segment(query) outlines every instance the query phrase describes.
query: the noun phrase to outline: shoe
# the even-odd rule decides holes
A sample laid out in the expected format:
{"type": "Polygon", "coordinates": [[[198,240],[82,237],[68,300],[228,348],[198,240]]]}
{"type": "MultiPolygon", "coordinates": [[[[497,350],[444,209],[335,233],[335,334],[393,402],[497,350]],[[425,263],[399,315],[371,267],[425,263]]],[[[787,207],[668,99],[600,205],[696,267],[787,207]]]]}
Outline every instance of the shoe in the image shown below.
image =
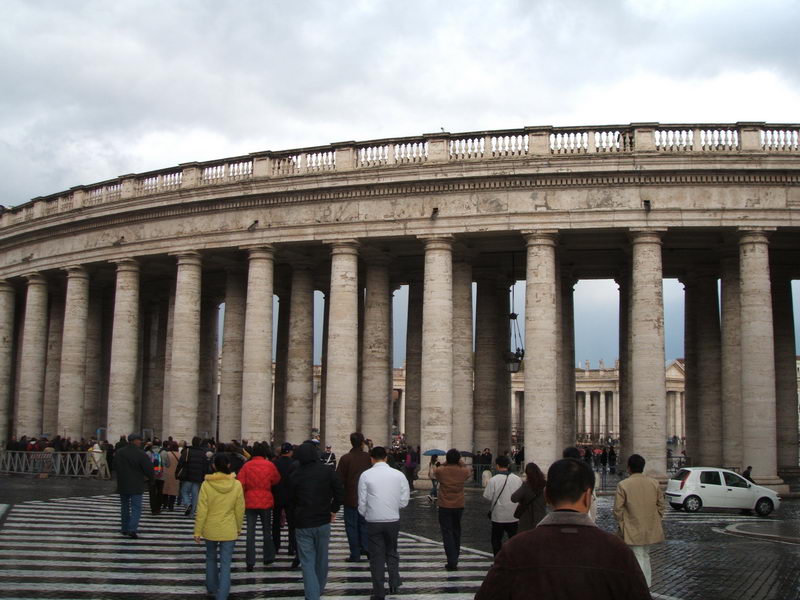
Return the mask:
{"type": "Polygon", "coordinates": [[[129,538],[134,539],[138,539],[138,536],[137,532],[129,532],[128,535],[129,538]]]}
{"type": "Polygon", "coordinates": [[[263,561],[263,565],[266,566],[268,566],[274,563],[276,561],[272,560],[266,560],[268,561],[263,561]]]}
{"type": "Polygon", "coordinates": [[[191,506],[190,506],[186,508],[184,512],[184,516],[188,516],[190,515],[192,510],[191,506]]]}
{"type": "Polygon", "coordinates": [[[249,572],[253,572],[254,570],[254,565],[246,565],[246,571],[249,572]]]}
{"type": "Polygon", "coordinates": [[[458,566],[455,564],[449,564],[449,563],[445,565],[445,569],[448,571],[456,571],[458,570],[458,566]]]}
{"type": "Polygon", "coordinates": [[[127,537],[129,536],[129,532],[122,530],[121,529],[120,533],[123,537],[127,537]]]}
{"type": "Polygon", "coordinates": [[[295,558],[292,562],[290,568],[291,569],[295,569],[299,567],[300,566],[300,562],[299,559],[295,558]]]}
{"type": "Polygon", "coordinates": [[[389,589],[389,593],[392,594],[398,594],[399,592],[399,585],[397,586],[391,586],[390,584],[389,589]]]}
{"type": "Polygon", "coordinates": [[[361,562],[361,560],[360,556],[358,557],[354,557],[348,556],[345,560],[345,562],[352,563],[361,562]]]}

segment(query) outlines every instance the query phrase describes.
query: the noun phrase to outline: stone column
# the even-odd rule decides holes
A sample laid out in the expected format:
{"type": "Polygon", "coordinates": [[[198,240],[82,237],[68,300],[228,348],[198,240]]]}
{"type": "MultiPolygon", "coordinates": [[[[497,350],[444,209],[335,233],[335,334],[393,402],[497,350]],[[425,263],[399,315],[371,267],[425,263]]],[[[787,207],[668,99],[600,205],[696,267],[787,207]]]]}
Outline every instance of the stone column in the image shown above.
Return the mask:
{"type": "Polygon", "coordinates": [[[698,421],[700,426],[699,439],[699,464],[709,466],[722,466],[722,420],[721,395],[721,352],[718,297],[716,275],[703,271],[698,278],[698,302],[696,327],[699,400],[698,407],[698,421]]]}
{"type": "Polygon", "coordinates": [[[775,485],[782,483],[777,474],[775,370],[772,301],[767,233],[763,231],[753,230],[741,230],[739,239],[740,259],[741,363],[742,414],[743,430],[743,465],[752,465],[754,478],[758,483],[775,485]]]}
{"type": "Polygon", "coordinates": [[[67,268],[67,282],[59,388],[58,417],[58,433],[74,438],[80,438],[83,432],[83,419],[87,345],[89,302],[89,275],[85,268],[81,266],[67,268]]]}
{"type": "Polygon", "coordinates": [[[721,295],[721,382],[722,442],[723,464],[729,467],[737,466],[744,468],[742,464],[742,411],[741,388],[741,338],[739,272],[738,256],[729,256],[722,259],[721,295]]]}
{"type": "Polygon", "coordinates": [[[325,443],[331,445],[336,453],[341,454],[350,448],[349,435],[356,430],[357,419],[359,335],[358,312],[358,244],[354,239],[331,243],[330,302],[328,324],[328,342],[325,408],[325,443]]]}
{"type": "Polygon", "coordinates": [[[5,280],[0,280],[0,438],[6,440],[10,439],[13,409],[12,400],[12,382],[13,362],[14,328],[15,296],[14,288],[5,280]]]}
{"type": "Polygon", "coordinates": [[[109,380],[107,430],[107,439],[111,442],[138,429],[135,414],[137,399],[137,369],[139,353],[139,306],[140,270],[139,263],[134,259],[124,259],[116,263],[116,289],[114,303],[109,380]]]}
{"type": "Polygon", "coordinates": [[[17,407],[16,430],[17,437],[42,434],[42,411],[44,400],[44,385],[45,367],[47,363],[47,281],[39,272],[27,276],[28,286],[25,302],[25,316],[22,326],[22,348],[20,354],[19,391],[17,395],[17,407]]]}
{"type": "MultiPolygon", "coordinates": [[[[174,279],[170,284],[168,290],[166,321],[165,356],[164,365],[164,393],[162,403],[162,433],[166,436],[171,435],[168,421],[169,419],[169,404],[171,397],[171,388],[172,378],[171,374],[172,366],[173,349],[176,290],[174,279]]],[[[185,440],[189,442],[192,440],[185,440]]]]}
{"type": "Polygon", "coordinates": [[[404,433],[409,444],[415,446],[420,445],[421,403],[422,325],[423,299],[422,286],[420,281],[410,281],[409,286],[409,292],[407,326],[406,363],[405,426],[404,433]]]}
{"type": "Polygon", "coordinates": [[[167,301],[157,293],[151,293],[147,308],[144,312],[144,328],[145,332],[144,353],[144,365],[143,397],[141,419],[142,427],[152,429],[157,436],[164,438],[163,418],[164,394],[164,371],[166,336],[166,323],[167,301]]]}
{"type": "Polygon", "coordinates": [[[474,445],[480,451],[489,447],[495,456],[499,451],[497,432],[497,391],[499,371],[497,365],[501,351],[498,341],[499,326],[498,321],[497,296],[495,292],[495,278],[493,274],[479,273],[477,277],[477,293],[475,326],[474,420],[474,445]]]}
{"type": "Polygon", "coordinates": [[[591,404],[591,431],[593,438],[599,437],[600,433],[600,392],[590,392],[591,404]]]}
{"type": "Polygon", "coordinates": [[[273,321],[274,249],[270,245],[249,249],[249,268],[248,272],[243,355],[241,436],[250,442],[270,440],[272,417],[272,397],[273,321]]]}
{"type": "Polygon", "coordinates": [[[287,394],[289,332],[291,316],[291,290],[284,290],[278,297],[278,313],[275,355],[273,409],[273,437],[277,445],[286,441],[287,399],[287,394]]]}
{"type": "Polygon", "coordinates": [[[525,425],[526,457],[534,458],[538,464],[548,465],[560,458],[563,448],[559,448],[560,436],[557,428],[558,382],[557,345],[559,341],[557,334],[558,309],[556,299],[556,266],[555,255],[557,231],[535,231],[527,234],[527,259],[525,333],[525,345],[528,350],[525,359],[525,425]]]}
{"type": "Polygon", "coordinates": [[[618,409],[620,448],[618,454],[618,461],[620,465],[625,465],[628,457],[632,452],[632,429],[633,411],[630,393],[630,294],[631,288],[629,275],[625,274],[616,279],[619,289],[619,368],[618,372],[619,380],[619,392],[617,401],[618,409]]]}
{"type": "Polygon", "coordinates": [[[795,343],[795,328],[792,299],[791,278],[789,272],[773,271],[772,278],[772,297],[773,303],[776,393],[777,451],[778,469],[785,467],[794,468],[798,467],[798,394],[795,343]]]}
{"type": "Polygon", "coordinates": [[[235,439],[240,440],[242,431],[242,368],[245,315],[245,298],[246,280],[244,272],[237,268],[230,268],[226,274],[225,307],[223,326],[223,340],[220,382],[219,431],[219,440],[225,442],[235,439]]]}
{"type": "Polygon", "coordinates": [[[330,320],[330,289],[328,289],[327,294],[323,293],[324,299],[324,303],[322,329],[322,341],[320,373],[319,412],[319,434],[320,440],[326,439],[325,424],[327,389],[328,337],[329,331],[328,325],[330,320]]]}
{"type": "Polygon", "coordinates": [[[613,437],[617,434],[614,422],[614,391],[607,391],[605,394],[605,405],[606,409],[605,413],[606,417],[606,431],[608,436],[613,437]]]}
{"type": "Polygon", "coordinates": [[[472,293],[472,269],[470,263],[458,261],[453,264],[453,385],[452,446],[460,450],[473,451],[473,336],[472,293]]]}
{"type": "Polygon", "coordinates": [[[366,279],[366,296],[364,302],[364,318],[362,344],[362,379],[361,430],[366,438],[372,439],[375,445],[386,446],[390,439],[389,410],[392,392],[390,375],[391,339],[391,294],[387,257],[372,257],[367,260],[366,279]]]}
{"type": "Polygon", "coordinates": [[[575,396],[576,400],[576,408],[577,432],[580,434],[585,433],[586,429],[585,416],[585,392],[576,392],[575,396]]]}
{"type": "Polygon", "coordinates": [[[498,312],[497,321],[498,328],[497,333],[498,351],[495,357],[495,367],[497,374],[497,383],[495,395],[496,401],[495,405],[497,413],[497,455],[511,449],[511,384],[510,375],[505,363],[505,353],[509,351],[510,345],[509,296],[509,281],[505,276],[501,276],[496,282],[495,292],[497,297],[497,308],[498,312]]]}
{"type": "Polygon", "coordinates": [[[666,405],[666,433],[668,438],[673,437],[675,429],[674,420],[674,392],[668,391],[665,399],[666,405]]]}
{"type": "Polygon", "coordinates": [[[696,323],[699,303],[698,290],[694,276],[688,275],[681,280],[684,286],[684,344],[685,396],[685,436],[686,440],[685,449],[692,464],[700,464],[699,427],[698,415],[699,407],[699,389],[696,323]]]}
{"type": "Polygon", "coordinates": [[[665,400],[666,394],[664,341],[663,283],[662,279],[661,234],[655,231],[633,231],[631,235],[632,249],[631,302],[631,393],[633,404],[632,451],[642,455],[647,461],[647,471],[660,478],[666,478],[665,427],[665,400]]]}
{"type": "Polygon", "coordinates": [[[61,365],[62,340],[64,321],[65,297],[59,285],[59,289],[50,288],[50,301],[48,325],[48,337],[46,355],[45,382],[42,421],[42,432],[51,437],[57,433],[58,422],[59,384],[61,365]]]}
{"type": "MultiPolygon", "coordinates": [[[[425,258],[423,300],[423,316],[421,386],[421,451],[434,448],[447,449],[452,446],[453,374],[453,292],[452,239],[449,235],[425,238],[425,258]]],[[[420,475],[426,477],[426,473],[420,475]]]]}
{"type": "MultiPolygon", "coordinates": [[[[104,312],[103,299],[103,289],[90,285],[87,321],[86,361],[85,370],[83,412],[82,417],[83,437],[89,437],[97,433],[97,429],[106,426],[106,419],[101,417],[102,382],[104,378],[103,371],[103,316],[104,312]]],[[[118,439],[109,438],[106,430],[106,439],[115,444],[118,439]]]]}
{"type": "Polygon", "coordinates": [[[200,332],[202,264],[200,255],[195,252],[186,252],[177,255],[177,271],[172,332],[172,357],[169,374],[170,380],[169,386],[170,394],[165,403],[165,414],[164,433],[178,440],[184,439],[189,440],[198,433],[197,422],[199,401],[200,357],[201,336],[200,332]]]}
{"type": "Polygon", "coordinates": [[[293,268],[288,348],[287,355],[286,416],[286,440],[296,444],[308,439],[311,434],[312,422],[313,387],[314,289],[313,274],[307,265],[298,265],[293,268]]]}
{"type": "Polygon", "coordinates": [[[218,337],[219,303],[215,297],[206,296],[201,299],[201,319],[200,374],[198,396],[197,433],[203,437],[208,436],[216,437],[216,421],[214,417],[216,412],[217,390],[215,384],[218,367],[218,337]]]}

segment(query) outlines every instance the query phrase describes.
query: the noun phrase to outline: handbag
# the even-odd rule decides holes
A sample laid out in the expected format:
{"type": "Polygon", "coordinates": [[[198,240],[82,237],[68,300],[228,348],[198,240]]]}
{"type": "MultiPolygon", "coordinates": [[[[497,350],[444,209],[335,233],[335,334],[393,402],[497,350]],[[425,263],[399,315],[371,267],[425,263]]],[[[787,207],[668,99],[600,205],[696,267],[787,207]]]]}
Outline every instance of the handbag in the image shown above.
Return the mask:
{"type": "Polygon", "coordinates": [[[188,456],[189,452],[188,449],[185,449],[180,458],[176,467],[175,474],[176,479],[180,481],[185,481],[186,473],[186,464],[188,460],[188,456]]]}
{"type": "Polygon", "coordinates": [[[497,504],[506,486],[508,479],[508,474],[506,474],[506,479],[497,498],[494,501],[491,508],[487,513],[487,517],[490,521],[491,519],[493,510],[497,504]]]}

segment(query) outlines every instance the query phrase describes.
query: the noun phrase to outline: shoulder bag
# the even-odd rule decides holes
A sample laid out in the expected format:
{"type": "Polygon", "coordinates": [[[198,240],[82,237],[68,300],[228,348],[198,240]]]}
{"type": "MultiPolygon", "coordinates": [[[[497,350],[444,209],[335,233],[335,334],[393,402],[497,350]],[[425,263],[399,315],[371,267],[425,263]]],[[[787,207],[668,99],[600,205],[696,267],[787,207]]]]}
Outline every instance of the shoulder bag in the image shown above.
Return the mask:
{"type": "Polygon", "coordinates": [[[491,519],[493,510],[497,504],[506,486],[508,479],[508,474],[506,474],[506,479],[497,498],[494,501],[491,508],[487,513],[487,517],[490,521],[491,519]]]}

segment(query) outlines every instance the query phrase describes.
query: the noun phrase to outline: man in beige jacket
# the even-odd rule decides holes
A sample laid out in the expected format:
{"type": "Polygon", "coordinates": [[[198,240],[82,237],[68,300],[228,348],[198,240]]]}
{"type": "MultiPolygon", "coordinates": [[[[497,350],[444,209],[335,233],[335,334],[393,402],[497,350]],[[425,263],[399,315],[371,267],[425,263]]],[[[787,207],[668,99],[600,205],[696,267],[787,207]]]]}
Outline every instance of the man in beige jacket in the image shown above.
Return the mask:
{"type": "Polygon", "coordinates": [[[630,476],[619,483],[617,487],[613,512],[619,527],[619,534],[625,543],[631,547],[645,577],[647,584],[651,586],[650,546],[665,541],[662,523],[666,504],[658,482],[644,475],[645,460],[641,455],[633,454],[628,458],[628,471],[630,476]]]}

